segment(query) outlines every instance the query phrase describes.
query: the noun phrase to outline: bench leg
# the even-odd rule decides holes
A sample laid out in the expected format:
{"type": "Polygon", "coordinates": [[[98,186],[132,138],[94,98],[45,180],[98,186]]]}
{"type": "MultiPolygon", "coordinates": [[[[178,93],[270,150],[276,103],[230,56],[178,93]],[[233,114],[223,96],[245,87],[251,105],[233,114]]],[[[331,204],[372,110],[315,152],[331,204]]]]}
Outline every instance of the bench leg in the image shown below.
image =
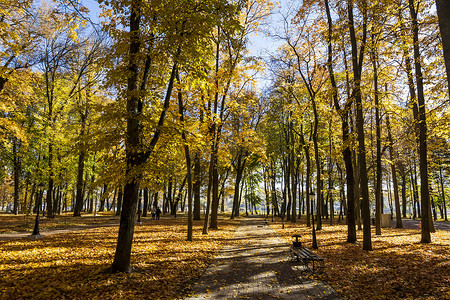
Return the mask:
{"type": "Polygon", "coordinates": [[[300,261],[298,255],[297,256],[294,252],[290,251],[290,258],[292,262],[298,262],[300,261]]]}
{"type": "Polygon", "coordinates": [[[304,259],[303,262],[304,265],[306,269],[310,274],[306,277],[310,277],[313,273],[314,274],[318,275],[322,273],[324,268],[324,263],[323,261],[311,260],[304,259]]]}

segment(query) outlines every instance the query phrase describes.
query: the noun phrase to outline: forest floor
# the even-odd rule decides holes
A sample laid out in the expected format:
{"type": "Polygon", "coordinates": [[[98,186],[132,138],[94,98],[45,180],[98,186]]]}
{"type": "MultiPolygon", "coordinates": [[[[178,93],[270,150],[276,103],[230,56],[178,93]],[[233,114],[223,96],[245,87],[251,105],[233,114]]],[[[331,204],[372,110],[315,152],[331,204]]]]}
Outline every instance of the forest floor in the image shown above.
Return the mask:
{"type": "MultiPolygon", "coordinates": [[[[372,225],[372,243],[373,251],[362,251],[362,230],[357,231],[357,244],[347,244],[347,225],[338,224],[335,218],[334,226],[329,226],[329,220],[323,220],[323,229],[316,231],[318,250],[314,251],[325,259],[325,272],[319,277],[330,284],[344,299],[450,299],[450,232],[446,230],[438,230],[432,234],[432,244],[420,244],[421,232],[417,225],[414,229],[382,228],[382,235],[375,235],[375,229],[372,225]]],[[[312,229],[305,226],[305,220],[301,219],[297,224],[286,222],[283,230],[282,222],[277,220],[271,225],[288,244],[293,241],[292,234],[302,234],[301,240],[307,248],[312,249],[312,229]]]]}
{"type": "MultiPolygon", "coordinates": [[[[94,217],[94,214],[82,214],[82,217],[73,217],[73,213],[69,212],[58,215],[53,218],[42,217],[42,211],[39,220],[39,228],[42,230],[49,230],[65,228],[71,228],[75,226],[90,226],[102,224],[116,223],[119,224],[119,216],[115,216],[113,212],[98,212],[94,217]]],[[[0,235],[6,233],[11,234],[23,232],[32,232],[34,227],[36,215],[35,214],[25,215],[13,215],[9,213],[0,213],[0,235]]]]}
{"type": "MultiPolygon", "coordinates": [[[[80,299],[181,299],[190,293],[193,282],[200,277],[223,247],[240,242],[232,237],[241,220],[230,220],[226,215],[219,219],[219,230],[210,230],[208,235],[201,235],[203,221],[194,221],[194,242],[186,242],[186,218],[182,214],[176,219],[167,215],[158,221],[143,217],[143,224],[136,226],[132,254],[132,263],[136,271],[130,274],[109,274],[105,272],[112,262],[117,238],[118,226],[105,226],[112,223],[118,224],[119,218],[106,214],[89,221],[90,216],[81,218],[59,217],[49,221],[49,229],[70,226],[66,229],[82,226],[94,225],[99,227],[45,236],[39,240],[19,239],[0,241],[0,299],[18,299],[27,298],[38,299],[59,298],[80,299]]],[[[325,272],[315,279],[326,281],[345,299],[381,299],[385,298],[426,299],[450,299],[450,232],[442,230],[432,233],[432,244],[420,244],[420,229],[383,228],[381,236],[372,235],[373,251],[362,251],[362,231],[358,231],[358,244],[346,244],[346,225],[340,224],[329,226],[324,219],[323,229],[316,232],[319,249],[317,253],[325,259],[325,272]]],[[[270,225],[275,236],[290,244],[292,234],[301,234],[303,243],[311,250],[311,229],[306,227],[303,219],[294,224],[286,221],[284,230],[279,220],[275,219],[270,225]]],[[[1,214],[0,219],[1,232],[14,232],[24,220],[23,217],[12,217],[1,214]]],[[[35,220],[30,218],[31,227],[26,228],[30,234],[35,220]]]]}

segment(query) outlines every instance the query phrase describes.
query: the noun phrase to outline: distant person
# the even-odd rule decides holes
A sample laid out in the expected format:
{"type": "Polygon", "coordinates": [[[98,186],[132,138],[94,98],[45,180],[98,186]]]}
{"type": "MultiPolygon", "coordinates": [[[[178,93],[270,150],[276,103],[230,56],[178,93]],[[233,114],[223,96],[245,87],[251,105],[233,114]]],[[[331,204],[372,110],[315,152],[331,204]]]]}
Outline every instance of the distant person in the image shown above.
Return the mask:
{"type": "Polygon", "coordinates": [[[155,215],[156,213],[156,219],[159,220],[160,218],[161,211],[159,207],[157,207],[156,210],[155,215]]]}
{"type": "Polygon", "coordinates": [[[154,206],[151,208],[151,213],[153,221],[155,218],[156,212],[156,208],[154,206]]]}

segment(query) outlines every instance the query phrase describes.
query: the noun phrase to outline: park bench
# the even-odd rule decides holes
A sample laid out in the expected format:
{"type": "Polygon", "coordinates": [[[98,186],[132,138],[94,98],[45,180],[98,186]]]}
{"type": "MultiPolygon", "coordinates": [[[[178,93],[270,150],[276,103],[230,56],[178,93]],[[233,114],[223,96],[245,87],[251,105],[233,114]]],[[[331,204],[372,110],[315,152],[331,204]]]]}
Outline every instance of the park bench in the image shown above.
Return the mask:
{"type": "Polygon", "coordinates": [[[262,223],[263,224],[257,225],[257,227],[261,227],[268,226],[269,225],[269,221],[267,220],[263,220],[262,223]]]}
{"type": "Polygon", "coordinates": [[[290,248],[291,255],[297,262],[301,262],[305,266],[306,270],[310,272],[310,275],[315,274],[321,274],[324,268],[324,263],[323,258],[314,253],[310,250],[302,245],[297,239],[302,235],[294,235],[291,237],[295,237],[296,241],[295,240],[290,248]]]}

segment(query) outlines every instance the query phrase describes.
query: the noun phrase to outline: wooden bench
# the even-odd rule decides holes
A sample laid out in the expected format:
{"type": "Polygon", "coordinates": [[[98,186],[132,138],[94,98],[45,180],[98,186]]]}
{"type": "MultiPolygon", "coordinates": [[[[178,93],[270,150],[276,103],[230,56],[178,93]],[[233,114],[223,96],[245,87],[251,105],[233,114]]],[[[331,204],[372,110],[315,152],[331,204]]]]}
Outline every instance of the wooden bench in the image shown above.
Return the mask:
{"type": "Polygon", "coordinates": [[[269,225],[269,221],[268,220],[264,220],[262,221],[263,225],[269,225]]]}
{"type": "Polygon", "coordinates": [[[312,274],[319,274],[323,272],[324,267],[324,263],[323,258],[314,253],[307,248],[301,245],[301,242],[298,242],[298,238],[301,235],[292,235],[297,239],[290,248],[290,252],[292,256],[297,262],[301,262],[305,267],[307,271],[308,271],[312,274]]]}

